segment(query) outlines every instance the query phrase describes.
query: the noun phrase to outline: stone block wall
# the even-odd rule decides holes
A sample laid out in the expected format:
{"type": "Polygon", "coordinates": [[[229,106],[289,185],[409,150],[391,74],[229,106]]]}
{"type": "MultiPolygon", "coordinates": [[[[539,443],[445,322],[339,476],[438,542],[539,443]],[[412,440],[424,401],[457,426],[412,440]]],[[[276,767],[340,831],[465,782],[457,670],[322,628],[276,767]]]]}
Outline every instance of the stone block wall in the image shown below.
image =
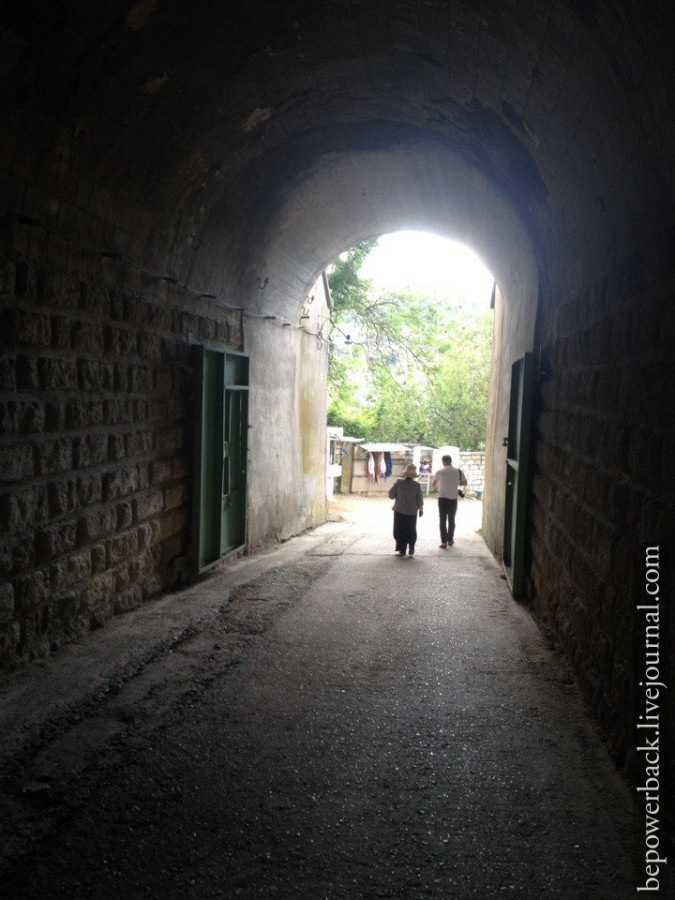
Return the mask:
{"type": "Polygon", "coordinates": [[[242,335],[237,322],[204,299],[181,296],[180,288],[130,278],[123,288],[106,288],[77,274],[10,259],[0,270],[2,354],[0,361],[0,665],[43,654],[172,586],[180,575],[176,563],[187,555],[192,422],[192,375],[190,342],[214,341],[241,350],[242,335]]]}
{"type": "Polygon", "coordinates": [[[461,451],[460,458],[460,466],[464,473],[468,483],[468,487],[475,492],[483,493],[485,485],[485,451],[461,451]]]}
{"type": "MultiPolygon", "coordinates": [[[[633,750],[634,704],[640,663],[634,657],[640,622],[635,599],[644,597],[645,545],[660,543],[666,551],[675,536],[675,451],[673,369],[675,327],[674,282],[667,242],[661,250],[638,253],[588,291],[555,308],[542,305],[538,330],[542,348],[542,375],[538,388],[529,543],[529,591],[537,611],[555,628],[591,708],[608,735],[619,763],[630,767],[633,750]]],[[[664,611],[661,638],[661,660],[665,670],[675,642],[664,611]]]]}

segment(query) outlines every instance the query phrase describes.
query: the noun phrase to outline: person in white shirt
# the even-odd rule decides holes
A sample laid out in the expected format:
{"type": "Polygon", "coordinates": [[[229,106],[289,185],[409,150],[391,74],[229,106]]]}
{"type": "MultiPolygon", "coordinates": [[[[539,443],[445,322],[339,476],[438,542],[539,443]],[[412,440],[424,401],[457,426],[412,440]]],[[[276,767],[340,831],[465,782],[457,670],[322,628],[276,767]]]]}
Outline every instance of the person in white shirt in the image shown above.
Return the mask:
{"type": "Polygon", "coordinates": [[[461,485],[466,483],[461,470],[453,466],[451,456],[445,454],[442,458],[443,468],[439,469],[434,475],[431,488],[439,494],[438,501],[440,532],[441,543],[439,548],[444,549],[454,544],[455,521],[458,502],[458,490],[461,485]]]}

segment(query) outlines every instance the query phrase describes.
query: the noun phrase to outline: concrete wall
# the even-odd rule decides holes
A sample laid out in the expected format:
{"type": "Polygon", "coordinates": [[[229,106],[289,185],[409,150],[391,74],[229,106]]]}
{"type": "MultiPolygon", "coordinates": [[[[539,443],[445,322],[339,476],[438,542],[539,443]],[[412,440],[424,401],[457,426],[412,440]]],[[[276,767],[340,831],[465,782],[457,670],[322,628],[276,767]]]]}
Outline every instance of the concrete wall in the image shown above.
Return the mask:
{"type": "Polygon", "coordinates": [[[504,279],[499,283],[495,298],[492,357],[489,388],[483,517],[483,533],[488,546],[500,560],[503,556],[504,548],[503,544],[507,448],[503,444],[503,438],[508,435],[509,406],[512,364],[527,352],[533,350],[534,326],[536,319],[538,280],[536,264],[525,243],[521,256],[515,259],[510,280],[504,279]]]}

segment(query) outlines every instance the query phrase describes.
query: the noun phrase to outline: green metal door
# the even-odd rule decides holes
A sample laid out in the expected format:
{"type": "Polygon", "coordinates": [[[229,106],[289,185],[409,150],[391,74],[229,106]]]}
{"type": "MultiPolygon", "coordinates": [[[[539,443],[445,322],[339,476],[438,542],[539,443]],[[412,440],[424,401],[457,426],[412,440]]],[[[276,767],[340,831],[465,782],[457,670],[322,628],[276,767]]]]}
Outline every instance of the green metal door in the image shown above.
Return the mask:
{"type": "Polygon", "coordinates": [[[504,567],[513,596],[517,598],[522,595],[523,585],[527,493],[528,487],[532,410],[535,367],[533,353],[526,353],[524,357],[516,361],[512,367],[509,420],[507,447],[504,540],[504,567]]]}
{"type": "Polygon", "coordinates": [[[213,566],[225,555],[239,549],[245,544],[246,526],[246,483],[248,404],[248,357],[241,353],[195,347],[196,384],[194,484],[193,547],[194,568],[198,574],[213,566]]]}
{"type": "Polygon", "coordinates": [[[222,555],[239,548],[245,543],[246,458],[247,410],[248,391],[246,389],[225,387],[225,428],[223,470],[223,479],[220,551],[222,555]]]}

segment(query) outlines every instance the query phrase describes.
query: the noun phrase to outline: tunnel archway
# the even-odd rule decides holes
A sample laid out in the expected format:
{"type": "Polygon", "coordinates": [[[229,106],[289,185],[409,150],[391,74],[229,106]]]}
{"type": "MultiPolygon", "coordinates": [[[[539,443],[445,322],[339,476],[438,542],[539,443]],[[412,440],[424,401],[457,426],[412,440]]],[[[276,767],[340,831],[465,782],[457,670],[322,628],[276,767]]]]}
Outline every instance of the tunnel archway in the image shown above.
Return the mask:
{"type": "MultiPolygon", "coordinates": [[[[499,288],[495,314],[495,352],[491,387],[490,432],[488,440],[488,479],[500,487],[486,499],[486,530],[497,553],[501,551],[503,520],[503,460],[493,452],[495,433],[506,433],[511,362],[527,351],[532,351],[538,287],[537,265],[532,241],[510,206],[477,171],[443,148],[425,144],[421,147],[336,157],[332,154],[296,188],[259,236],[247,280],[270,279],[265,289],[265,308],[277,311],[298,324],[300,302],[315,278],[345,247],[397,227],[415,227],[458,239],[476,251],[494,274],[499,288]]],[[[252,354],[256,355],[256,336],[251,335],[252,354]]],[[[281,474],[273,471],[273,481],[281,474]]],[[[260,504],[269,502],[261,496],[260,504]]]]}
{"type": "MultiPolygon", "coordinates": [[[[205,2],[196,11],[174,0],[82,9],[65,0],[44,9],[38,2],[6,3],[2,12],[8,116],[0,153],[3,189],[2,530],[1,657],[5,664],[49,651],[183,580],[191,547],[193,344],[249,353],[251,364],[249,549],[298,532],[321,520],[322,465],[308,466],[324,424],[321,402],[325,360],[297,326],[300,303],[319,272],[337,253],[357,240],[405,225],[459,237],[482,255],[501,287],[491,419],[494,473],[500,470],[508,367],[526,350],[536,350],[541,374],[534,439],[535,468],[528,508],[527,596],[557,633],[621,762],[631,763],[630,709],[638,691],[631,616],[644,568],[641,544],[662,542],[673,524],[672,416],[667,404],[672,368],[673,99],[666,5],[618,10],[602,0],[587,5],[436,2],[295,4],[273,8],[205,2]]],[[[495,489],[486,501],[499,521],[501,498],[495,489]]]]}

